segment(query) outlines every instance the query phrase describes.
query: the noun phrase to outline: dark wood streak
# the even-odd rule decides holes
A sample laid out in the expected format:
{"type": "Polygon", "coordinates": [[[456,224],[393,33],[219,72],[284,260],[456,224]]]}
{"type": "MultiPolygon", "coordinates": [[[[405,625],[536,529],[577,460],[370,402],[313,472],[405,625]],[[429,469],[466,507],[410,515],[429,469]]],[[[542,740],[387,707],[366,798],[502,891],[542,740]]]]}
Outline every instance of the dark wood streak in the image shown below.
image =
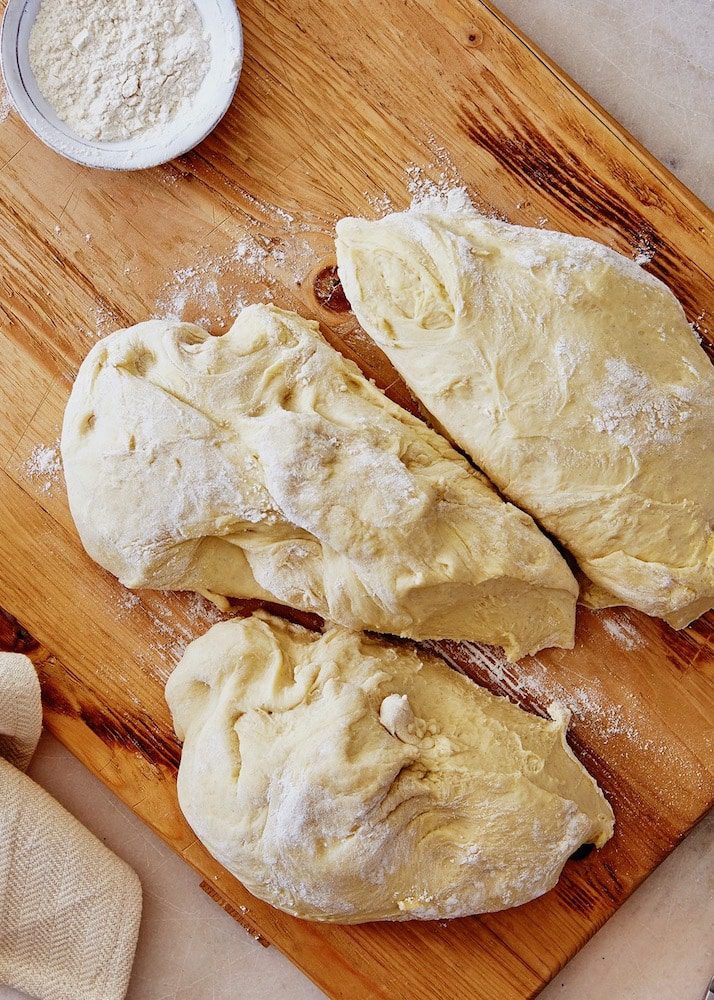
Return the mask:
{"type": "Polygon", "coordinates": [[[647,267],[670,286],[683,304],[692,320],[700,314],[703,305],[693,284],[687,280],[681,253],[600,176],[592,172],[581,158],[571,148],[555,146],[525,115],[514,98],[490,70],[485,69],[479,79],[468,81],[475,92],[482,91],[485,85],[496,94],[505,107],[500,119],[486,117],[481,106],[471,97],[462,101],[459,107],[458,123],[470,139],[491,154],[503,170],[524,181],[529,188],[535,186],[548,196],[562,203],[570,215],[585,222],[605,223],[633,246],[641,239],[654,250],[653,262],[647,267]]]}
{"type": "Polygon", "coordinates": [[[247,617],[260,609],[316,632],[321,632],[325,624],[323,619],[316,614],[279,604],[255,599],[230,599],[230,616],[247,617]]]}
{"type": "Polygon", "coordinates": [[[678,630],[673,629],[665,623],[654,619],[655,626],[663,636],[661,647],[667,660],[680,672],[686,674],[695,668],[696,661],[706,647],[711,644],[712,634],[714,630],[714,613],[710,612],[690,625],[686,629],[678,630]]]}
{"type": "MultiPolygon", "coordinates": [[[[172,733],[165,730],[154,720],[144,713],[130,714],[124,711],[120,714],[105,706],[100,706],[78,698],[71,701],[51,672],[43,668],[44,662],[55,664],[54,658],[45,652],[40,643],[11,615],[0,607],[0,650],[28,654],[46,653],[44,657],[36,657],[44,709],[53,714],[80,720],[96,735],[105,742],[139,754],[153,767],[163,769],[175,776],[181,755],[180,745],[172,733]]],[[[83,681],[64,665],[62,669],[64,687],[69,679],[75,692],[82,689],[83,681]]]]}
{"type": "Polygon", "coordinates": [[[83,723],[106,744],[116,746],[133,753],[138,753],[154,768],[159,768],[174,776],[177,772],[181,754],[180,745],[172,733],[164,730],[159,724],[144,713],[138,714],[118,713],[106,706],[100,706],[78,699],[74,701],[69,700],[52,678],[46,675],[41,678],[43,703],[47,711],[54,714],[77,719],[83,723]]]}
{"type": "Polygon", "coordinates": [[[0,608],[0,651],[21,653],[28,655],[39,648],[39,643],[20,624],[12,615],[0,608]]]}
{"type": "Polygon", "coordinates": [[[622,898],[625,893],[625,887],[622,881],[614,869],[614,866],[609,862],[605,860],[602,863],[612,883],[616,888],[618,898],[622,898]]]}
{"type": "Polygon", "coordinates": [[[563,876],[558,886],[558,895],[566,904],[571,909],[588,916],[597,907],[599,900],[593,896],[588,885],[584,882],[571,880],[563,876]]]}

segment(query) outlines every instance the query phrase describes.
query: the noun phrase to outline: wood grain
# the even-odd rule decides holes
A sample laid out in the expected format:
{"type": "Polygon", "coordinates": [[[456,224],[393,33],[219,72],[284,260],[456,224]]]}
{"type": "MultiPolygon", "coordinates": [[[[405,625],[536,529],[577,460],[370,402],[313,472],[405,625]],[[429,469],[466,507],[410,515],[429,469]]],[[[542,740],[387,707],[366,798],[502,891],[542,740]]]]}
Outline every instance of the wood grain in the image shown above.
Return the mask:
{"type": "Polygon", "coordinates": [[[28,650],[39,667],[48,727],[199,873],[206,889],[255,933],[278,946],[333,998],[524,1000],[546,983],[685,834],[714,801],[712,620],[703,620],[679,633],[634,611],[580,612],[575,651],[549,651],[512,667],[485,646],[439,643],[440,654],[486,685],[541,714],[555,696],[573,708],[572,744],[607,792],[617,815],[617,834],[604,850],[570,862],[556,890],[519,909],[455,922],[348,927],[312,925],[288,917],[255,900],[205,852],[185,823],[176,803],[175,776],[180,754],[163,698],[163,685],[184,644],[209,626],[215,613],[193,596],[142,592],[136,600],[86,557],[73,530],[62,483],[32,474],[32,449],[56,442],[71,381],[97,333],[175,309],[225,331],[238,300],[269,299],[318,319],[326,336],[399,402],[414,409],[414,402],[381,354],[359,330],[334,279],[333,225],[342,213],[375,215],[374,200],[388,196],[397,208],[408,202],[406,168],[464,181],[478,205],[521,224],[542,225],[596,238],[629,254],[648,247],[655,253],[649,268],[669,283],[706,339],[709,326],[712,219],[706,208],[488,3],[458,0],[387,2],[247,0],[241,7],[246,37],[246,65],[237,98],[218,130],[193,152],[167,166],[140,173],[108,174],[77,167],[46,151],[12,114],[0,127],[0,504],[0,602],[10,617],[0,620],[0,646],[28,650]],[[261,252],[259,268],[234,251],[246,239],[261,252]]]}

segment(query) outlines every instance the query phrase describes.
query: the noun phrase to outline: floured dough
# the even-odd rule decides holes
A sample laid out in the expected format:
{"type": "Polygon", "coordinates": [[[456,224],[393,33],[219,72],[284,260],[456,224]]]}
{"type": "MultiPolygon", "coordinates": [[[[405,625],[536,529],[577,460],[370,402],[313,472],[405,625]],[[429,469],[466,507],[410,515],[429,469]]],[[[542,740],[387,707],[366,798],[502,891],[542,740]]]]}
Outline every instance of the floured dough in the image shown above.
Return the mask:
{"type": "Polygon", "coordinates": [[[714,372],[688,325],[681,306],[665,285],[634,263],[600,244],[559,233],[522,228],[479,216],[461,191],[427,200],[409,210],[374,222],[344,218],[338,225],[337,253],[340,278],[355,314],[443,429],[467,452],[508,498],[528,511],[575,556],[586,579],[583,597],[590,605],[628,604],[681,628],[711,607],[714,594],[714,478],[712,474],[714,372]]]}
{"type": "Polygon", "coordinates": [[[555,884],[568,857],[583,843],[604,844],[613,832],[613,813],[597,785],[566,745],[567,713],[552,707],[553,722],[536,717],[493,695],[427,653],[334,627],[323,636],[260,613],[248,619],[221,623],[190,644],[167,684],[166,695],[178,737],[185,740],[177,783],[181,808],[199,839],[253,894],[301,918],[351,923],[371,920],[454,917],[511,907],[543,894],[555,884]]]}
{"type": "Polygon", "coordinates": [[[194,590],[215,595],[267,598],[317,613],[343,625],[417,637],[470,638],[501,645],[514,657],[549,645],[572,646],[577,585],[561,556],[528,516],[506,503],[441,437],[385,397],[321,337],[316,324],[268,305],[245,308],[227,335],[214,339],[198,326],[153,320],[100,340],[83,362],[66,410],[62,436],[62,454],[72,514],[87,552],[128,586],[194,590]]]}

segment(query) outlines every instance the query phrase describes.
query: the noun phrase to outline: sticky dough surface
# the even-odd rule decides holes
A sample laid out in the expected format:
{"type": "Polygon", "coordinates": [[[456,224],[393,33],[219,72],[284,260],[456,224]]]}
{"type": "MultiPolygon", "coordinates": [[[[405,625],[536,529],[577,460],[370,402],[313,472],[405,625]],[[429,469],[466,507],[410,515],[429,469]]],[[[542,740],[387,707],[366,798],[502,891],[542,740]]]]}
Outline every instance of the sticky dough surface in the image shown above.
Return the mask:
{"type": "Polygon", "coordinates": [[[456,192],[373,222],[347,218],[337,224],[339,276],[356,315],[439,424],[464,449],[508,498],[529,512],[575,556],[584,575],[584,600],[594,605],[627,604],[681,627],[711,608],[714,595],[714,477],[711,470],[714,439],[714,371],[688,324],[681,306],[665,285],[632,261],[599,244],[560,233],[522,228],[479,216],[462,193],[456,192]]]}
{"type": "Polygon", "coordinates": [[[212,337],[199,327],[165,320],[143,323],[100,340],[83,362],[65,413],[62,454],[72,514],[87,552],[127,586],[194,590],[215,595],[268,599],[317,613],[337,623],[418,638],[468,638],[501,645],[514,657],[551,645],[572,646],[577,585],[564,560],[528,516],[509,504],[441,437],[384,396],[320,336],[317,325],[271,306],[245,308],[225,337],[212,337]]]}
{"type": "Polygon", "coordinates": [[[178,779],[179,802],[189,822],[208,850],[257,896],[301,918],[352,923],[366,920],[456,917],[517,905],[544,893],[555,884],[568,857],[585,842],[601,845],[612,835],[613,813],[595,782],[570,751],[565,740],[567,714],[551,707],[552,722],[526,713],[504,699],[497,698],[427,653],[334,627],[322,636],[260,613],[248,619],[220,623],[190,645],[167,684],[166,695],[183,749],[178,779]]]}

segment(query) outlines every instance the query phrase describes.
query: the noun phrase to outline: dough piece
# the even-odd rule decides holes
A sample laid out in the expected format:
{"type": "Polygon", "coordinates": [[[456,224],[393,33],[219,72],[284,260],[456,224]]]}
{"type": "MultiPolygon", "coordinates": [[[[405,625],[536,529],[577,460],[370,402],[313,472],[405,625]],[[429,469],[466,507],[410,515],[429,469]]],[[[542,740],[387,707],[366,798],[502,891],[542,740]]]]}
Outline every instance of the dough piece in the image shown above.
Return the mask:
{"type": "Polygon", "coordinates": [[[115,333],[94,346],[82,365],[65,413],[61,452],[72,513],[87,552],[127,586],[194,590],[215,595],[268,599],[316,613],[341,624],[419,638],[468,638],[502,645],[513,658],[549,645],[572,647],[577,584],[559,553],[526,515],[500,499],[494,490],[444,439],[389,400],[321,337],[317,325],[271,306],[255,305],[243,311],[228,334],[214,339],[198,326],[157,320],[115,333]]]}
{"type": "Polygon", "coordinates": [[[383,919],[438,919],[496,910],[526,902],[553,888],[568,857],[583,843],[605,844],[613,832],[613,813],[595,782],[573,755],[565,741],[568,713],[553,707],[551,721],[528,714],[504,699],[495,697],[427,652],[335,628],[321,636],[262,613],[250,618],[219,623],[189,646],[167,684],[166,695],[178,737],[185,742],[178,777],[179,803],[189,823],[206,848],[255,895],[288,912],[307,919],[351,923],[383,919]]]}
{"type": "Polygon", "coordinates": [[[714,478],[712,474],[714,371],[688,324],[681,306],[665,285],[632,261],[595,242],[559,233],[523,228],[479,216],[461,191],[377,221],[344,218],[336,227],[339,276],[356,315],[437,422],[509,498],[528,512],[574,555],[586,579],[582,599],[593,606],[625,604],[660,617],[679,629],[709,609],[714,596],[714,478]]]}

